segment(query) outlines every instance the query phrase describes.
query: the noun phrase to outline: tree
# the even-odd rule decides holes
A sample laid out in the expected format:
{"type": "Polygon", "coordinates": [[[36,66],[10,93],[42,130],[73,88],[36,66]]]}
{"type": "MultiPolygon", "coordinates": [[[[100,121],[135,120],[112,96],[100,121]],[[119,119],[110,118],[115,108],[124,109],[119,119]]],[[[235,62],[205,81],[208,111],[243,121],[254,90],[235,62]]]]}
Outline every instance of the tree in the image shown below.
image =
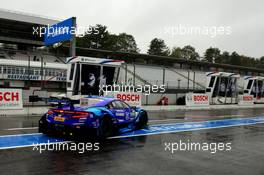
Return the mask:
{"type": "Polygon", "coordinates": [[[248,57],[249,56],[240,55],[240,62],[241,64],[240,65],[248,67],[254,67],[255,66],[255,62],[256,62],[254,58],[248,57]]]}
{"type": "Polygon", "coordinates": [[[257,60],[255,62],[257,68],[264,68],[264,56],[261,57],[257,60]]]}
{"type": "Polygon", "coordinates": [[[108,49],[109,45],[108,43],[109,43],[110,34],[107,29],[107,27],[99,24],[95,25],[97,26],[92,26],[91,28],[92,30],[88,32],[85,32],[84,36],[80,37],[77,37],[77,46],[80,47],[90,48],[103,49],[108,49]]]}
{"type": "Polygon", "coordinates": [[[208,48],[205,52],[204,57],[204,61],[210,62],[212,63],[216,62],[220,62],[220,50],[217,48],[213,48],[212,47],[208,48]]]}
{"type": "Polygon", "coordinates": [[[148,50],[148,54],[153,55],[168,56],[170,51],[169,52],[169,48],[166,45],[164,41],[164,40],[156,38],[154,38],[150,43],[149,49],[148,50]]]}
{"type": "Polygon", "coordinates": [[[173,47],[171,52],[170,56],[176,58],[182,58],[182,52],[180,47],[173,47]]]}
{"type": "Polygon", "coordinates": [[[91,26],[92,30],[88,32],[87,32],[81,37],[77,37],[77,46],[80,47],[109,50],[115,51],[130,52],[139,52],[136,42],[133,36],[125,33],[118,34],[120,35],[111,34],[108,32],[107,27],[99,24],[95,25],[97,26],[91,26]]]}
{"type": "Polygon", "coordinates": [[[136,42],[133,36],[125,33],[122,33],[118,35],[112,35],[112,40],[111,38],[112,42],[113,40],[112,47],[110,50],[116,51],[127,52],[137,53],[139,52],[139,48],[138,50],[136,42]]]}
{"type": "Polygon", "coordinates": [[[225,51],[220,55],[219,59],[216,59],[215,62],[217,63],[226,64],[230,64],[230,56],[229,52],[225,51]]]}
{"type": "Polygon", "coordinates": [[[240,55],[235,52],[232,52],[231,56],[230,57],[230,64],[235,65],[241,65],[241,60],[240,55]]]}
{"type": "Polygon", "coordinates": [[[199,55],[195,50],[195,48],[189,45],[185,46],[181,49],[181,55],[183,59],[190,60],[197,60],[199,59],[199,55]]]}

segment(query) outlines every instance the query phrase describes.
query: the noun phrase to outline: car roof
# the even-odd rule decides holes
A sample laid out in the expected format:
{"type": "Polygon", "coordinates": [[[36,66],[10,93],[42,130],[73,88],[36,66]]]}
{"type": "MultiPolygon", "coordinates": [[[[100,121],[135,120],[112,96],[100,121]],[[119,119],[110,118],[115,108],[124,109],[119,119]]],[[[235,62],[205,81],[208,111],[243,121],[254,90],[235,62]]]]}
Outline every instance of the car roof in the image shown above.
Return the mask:
{"type": "MultiPolygon", "coordinates": [[[[94,96],[88,96],[90,97],[86,97],[84,98],[98,99],[99,101],[95,103],[90,106],[75,107],[74,110],[75,111],[81,111],[86,108],[89,107],[87,108],[94,107],[101,107],[105,106],[110,102],[117,100],[119,100],[112,97],[108,97],[94,96]]],[[[66,105],[68,106],[64,106],[63,109],[65,110],[69,110],[70,108],[70,106],[66,105]]]]}
{"type": "Polygon", "coordinates": [[[97,98],[102,100],[100,101],[99,102],[92,105],[91,106],[91,107],[95,107],[104,106],[108,104],[108,103],[117,99],[114,98],[97,98]]]}

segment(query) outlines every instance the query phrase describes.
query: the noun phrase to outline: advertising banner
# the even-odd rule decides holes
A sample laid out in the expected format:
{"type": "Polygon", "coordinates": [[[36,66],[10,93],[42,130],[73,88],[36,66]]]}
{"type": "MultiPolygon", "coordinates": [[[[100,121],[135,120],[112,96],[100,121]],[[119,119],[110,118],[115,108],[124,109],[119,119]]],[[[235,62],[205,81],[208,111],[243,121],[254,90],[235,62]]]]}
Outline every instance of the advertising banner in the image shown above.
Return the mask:
{"type": "Polygon", "coordinates": [[[45,36],[44,41],[45,45],[50,45],[63,41],[69,40],[72,38],[75,31],[74,27],[74,23],[73,18],[69,18],[69,19],[63,21],[59,23],[55,24],[51,26],[48,26],[45,31],[45,36]]]}
{"type": "Polygon", "coordinates": [[[23,108],[22,91],[21,89],[0,89],[0,108],[1,110],[10,109],[21,109],[23,108]]]}
{"type": "Polygon", "coordinates": [[[242,105],[247,106],[252,106],[254,103],[254,99],[253,95],[239,95],[239,100],[238,104],[244,106],[242,105]]]}
{"type": "Polygon", "coordinates": [[[140,107],[141,105],[142,95],[140,93],[130,92],[108,92],[106,96],[110,96],[116,98],[125,102],[131,106],[136,106],[140,107]]]}
{"type": "Polygon", "coordinates": [[[186,102],[186,106],[208,106],[209,104],[209,96],[207,94],[193,93],[187,93],[185,97],[186,102]]]}

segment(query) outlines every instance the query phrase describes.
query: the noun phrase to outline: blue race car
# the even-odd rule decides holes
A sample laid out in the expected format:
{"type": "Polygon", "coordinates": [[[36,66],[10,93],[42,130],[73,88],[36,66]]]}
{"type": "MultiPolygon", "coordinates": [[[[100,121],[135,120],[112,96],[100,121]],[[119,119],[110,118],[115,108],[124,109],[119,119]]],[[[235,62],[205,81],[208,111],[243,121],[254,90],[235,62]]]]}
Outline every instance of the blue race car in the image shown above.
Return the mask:
{"type": "Polygon", "coordinates": [[[114,98],[98,97],[87,97],[89,103],[82,105],[78,107],[74,107],[74,103],[67,104],[61,107],[55,108],[48,111],[39,121],[39,132],[50,135],[57,134],[61,134],[67,136],[90,136],[94,135],[98,138],[106,138],[115,134],[118,134],[118,132],[128,130],[133,130],[143,128],[147,125],[148,121],[148,117],[147,113],[144,109],[137,107],[131,107],[126,103],[120,100],[114,98]]]}

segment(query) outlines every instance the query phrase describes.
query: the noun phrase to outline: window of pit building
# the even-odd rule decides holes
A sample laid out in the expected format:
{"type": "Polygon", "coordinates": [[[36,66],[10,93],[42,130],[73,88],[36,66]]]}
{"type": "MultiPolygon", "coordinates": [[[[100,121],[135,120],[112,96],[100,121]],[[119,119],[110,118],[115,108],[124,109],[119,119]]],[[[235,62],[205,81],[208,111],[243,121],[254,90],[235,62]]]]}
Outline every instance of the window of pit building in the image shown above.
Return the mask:
{"type": "Polygon", "coordinates": [[[25,70],[25,68],[21,67],[20,72],[20,74],[24,74],[25,70]]]}
{"type": "Polygon", "coordinates": [[[252,85],[253,81],[254,80],[249,80],[247,87],[247,89],[250,89],[252,85]]]}
{"type": "Polygon", "coordinates": [[[209,87],[213,87],[215,79],[215,76],[212,76],[209,84],[209,87]]]}
{"type": "Polygon", "coordinates": [[[12,74],[16,74],[16,68],[15,67],[11,67],[11,70],[12,74]]]}
{"type": "Polygon", "coordinates": [[[73,64],[72,63],[70,72],[70,76],[69,80],[72,80],[73,78],[74,71],[75,67],[75,64],[73,64]]]}
{"type": "Polygon", "coordinates": [[[39,69],[35,69],[34,71],[34,75],[40,75],[40,70],[39,69]]]}
{"type": "Polygon", "coordinates": [[[12,69],[13,68],[9,67],[7,69],[7,74],[11,74],[12,73],[12,69]]]}
{"type": "Polygon", "coordinates": [[[19,74],[20,67],[16,67],[15,70],[15,74],[19,74]]]}

